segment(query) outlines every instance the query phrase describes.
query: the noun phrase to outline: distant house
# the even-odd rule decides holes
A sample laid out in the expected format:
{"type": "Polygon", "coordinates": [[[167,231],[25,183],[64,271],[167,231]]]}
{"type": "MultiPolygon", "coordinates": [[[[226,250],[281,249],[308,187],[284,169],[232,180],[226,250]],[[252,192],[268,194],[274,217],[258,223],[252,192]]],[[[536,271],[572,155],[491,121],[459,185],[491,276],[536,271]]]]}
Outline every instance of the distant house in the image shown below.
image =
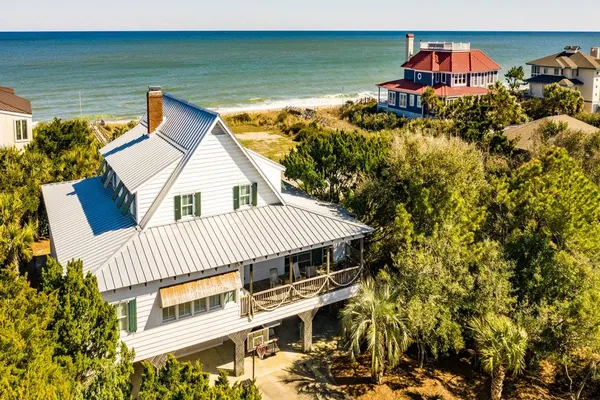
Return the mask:
{"type": "Polygon", "coordinates": [[[95,274],[102,296],[116,307],[122,340],[135,351],[135,361],[148,360],[159,366],[169,352],[182,356],[231,341],[235,350],[231,357],[234,374],[243,374],[245,354],[259,344],[270,341],[269,329],[285,318],[298,318],[303,321],[301,333],[303,350],[309,350],[312,342],[312,318],[320,307],[348,299],[357,293],[362,266],[363,238],[373,230],[356,220],[340,207],[318,201],[281,183],[282,166],[242,147],[218,114],[167,94],[155,86],[147,93],[147,111],[137,126],[101,149],[104,161],[98,177],[42,186],[43,196],[49,219],[52,254],[63,264],[72,259],[83,259],[85,271],[95,274]]]}
{"type": "Polygon", "coordinates": [[[0,146],[15,147],[22,150],[32,139],[32,110],[30,101],[15,95],[14,89],[0,86],[0,146]]]}
{"type": "Polygon", "coordinates": [[[535,150],[535,147],[541,143],[538,130],[547,122],[561,123],[567,124],[569,130],[578,131],[588,134],[595,133],[599,129],[595,127],[577,119],[567,115],[558,115],[543,118],[523,124],[507,128],[504,132],[505,136],[510,140],[515,142],[515,146],[517,149],[529,152],[535,150]]]}
{"type": "Polygon", "coordinates": [[[437,95],[443,100],[449,102],[466,95],[482,95],[488,93],[488,87],[498,81],[498,73],[501,67],[480,50],[471,49],[470,43],[438,42],[421,42],[419,52],[413,56],[414,34],[406,34],[406,61],[402,66],[405,78],[378,84],[378,108],[409,117],[419,117],[424,113],[420,98],[427,87],[433,87],[437,95]],[[384,89],[383,98],[381,89],[384,89]]]}
{"type": "Polygon", "coordinates": [[[562,52],[550,55],[527,63],[531,68],[531,76],[527,81],[529,84],[529,93],[532,97],[543,98],[543,88],[549,84],[556,83],[564,87],[568,87],[579,91],[584,99],[585,103],[585,110],[591,112],[596,112],[598,108],[600,90],[599,86],[600,82],[600,47],[595,47],[591,49],[591,55],[581,51],[580,46],[566,46],[562,52]]]}

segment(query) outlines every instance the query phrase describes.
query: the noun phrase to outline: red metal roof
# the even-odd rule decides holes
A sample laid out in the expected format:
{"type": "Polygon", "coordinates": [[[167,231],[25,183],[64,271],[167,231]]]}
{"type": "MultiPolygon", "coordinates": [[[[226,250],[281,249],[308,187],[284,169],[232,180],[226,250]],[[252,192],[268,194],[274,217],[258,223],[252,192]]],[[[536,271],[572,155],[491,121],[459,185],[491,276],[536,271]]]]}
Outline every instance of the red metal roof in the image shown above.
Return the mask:
{"type": "MultiPolygon", "coordinates": [[[[458,86],[454,87],[442,84],[438,84],[433,86],[436,95],[440,97],[457,97],[469,95],[484,95],[490,91],[486,88],[480,87],[458,86]]],[[[422,94],[427,86],[404,79],[392,81],[377,84],[377,86],[390,90],[408,92],[418,94],[422,94]]]]}
{"type": "Polygon", "coordinates": [[[405,68],[424,71],[443,72],[487,72],[501,69],[501,67],[480,50],[475,50],[455,52],[422,50],[401,66],[405,68]]]}

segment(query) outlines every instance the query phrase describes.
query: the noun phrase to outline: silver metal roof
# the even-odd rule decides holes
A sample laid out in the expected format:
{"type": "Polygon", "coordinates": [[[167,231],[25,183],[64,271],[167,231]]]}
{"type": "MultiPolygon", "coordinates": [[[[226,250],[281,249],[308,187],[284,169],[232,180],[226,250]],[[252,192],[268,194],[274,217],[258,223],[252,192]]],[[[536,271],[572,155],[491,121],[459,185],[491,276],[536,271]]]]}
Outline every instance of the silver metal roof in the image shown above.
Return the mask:
{"type": "Polygon", "coordinates": [[[134,192],[148,180],[170,165],[183,157],[183,152],[171,144],[167,140],[156,134],[147,135],[147,128],[139,124],[118,138],[104,146],[100,151],[104,158],[130,192],[134,192]]]}
{"type": "MultiPolygon", "coordinates": [[[[164,121],[158,128],[159,132],[182,147],[186,150],[193,150],[197,144],[210,129],[218,118],[218,114],[172,95],[165,93],[163,95],[163,109],[164,121]]],[[[145,114],[140,121],[140,125],[147,127],[147,114],[145,114]]]]}
{"type": "Polygon", "coordinates": [[[103,187],[98,177],[81,180],[55,184],[43,185],[42,190],[52,234],[53,246],[60,263],[64,265],[72,259],[82,259],[84,264],[84,272],[90,271],[101,265],[119,249],[136,232],[135,223],[129,215],[123,216],[111,198],[112,191],[103,187]]]}
{"type": "Polygon", "coordinates": [[[362,237],[373,230],[367,226],[353,221],[326,215],[295,206],[269,205],[225,214],[201,218],[148,229],[137,234],[101,268],[96,273],[100,290],[104,291],[176,276],[239,263],[250,263],[329,244],[362,237]]]}

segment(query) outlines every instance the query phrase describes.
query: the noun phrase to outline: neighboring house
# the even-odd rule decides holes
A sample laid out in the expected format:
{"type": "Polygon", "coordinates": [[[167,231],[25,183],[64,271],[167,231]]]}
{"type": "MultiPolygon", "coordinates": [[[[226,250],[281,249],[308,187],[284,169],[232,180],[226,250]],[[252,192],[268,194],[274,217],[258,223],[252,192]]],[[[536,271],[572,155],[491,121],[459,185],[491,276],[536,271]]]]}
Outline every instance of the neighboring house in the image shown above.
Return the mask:
{"type": "Polygon", "coordinates": [[[15,147],[21,150],[32,140],[32,110],[30,101],[15,95],[14,89],[0,86],[0,146],[11,147],[15,147]]]}
{"type": "Polygon", "coordinates": [[[577,119],[567,115],[558,115],[543,118],[523,124],[509,127],[504,132],[505,136],[510,140],[515,142],[515,146],[517,149],[529,152],[534,150],[541,142],[541,138],[539,134],[539,130],[546,122],[562,123],[566,124],[570,130],[583,132],[589,134],[596,132],[599,129],[595,127],[577,119]]]}
{"type": "Polygon", "coordinates": [[[235,350],[233,370],[237,376],[243,373],[243,358],[253,345],[268,339],[269,327],[288,317],[299,316],[303,322],[302,347],[309,351],[312,341],[312,319],[319,307],[347,299],[355,294],[362,266],[363,238],[373,230],[356,221],[341,208],[316,200],[281,183],[283,166],[243,148],[218,114],[162,92],[159,88],[151,88],[147,95],[147,112],[137,126],[101,149],[104,161],[98,177],[42,186],[50,227],[52,253],[63,265],[72,259],[82,259],[85,271],[96,275],[103,298],[116,306],[123,340],[135,353],[135,361],[148,360],[159,366],[169,351],[181,356],[233,340],[235,350]]]}
{"type": "Polygon", "coordinates": [[[595,47],[591,49],[591,54],[584,53],[579,46],[566,46],[562,52],[547,56],[527,63],[527,65],[531,65],[531,77],[527,81],[530,87],[529,92],[530,96],[539,98],[543,98],[543,91],[545,86],[549,84],[556,83],[561,86],[571,88],[577,90],[581,93],[585,103],[585,111],[594,112],[598,111],[599,95],[600,91],[599,87],[600,79],[600,47],[595,47]]]}
{"type": "Polygon", "coordinates": [[[405,78],[378,84],[378,108],[409,117],[419,117],[423,115],[423,108],[421,102],[421,97],[427,87],[433,87],[437,96],[443,100],[449,102],[466,95],[485,95],[488,91],[488,87],[498,81],[498,74],[501,67],[480,50],[471,49],[470,43],[436,42],[421,42],[419,52],[413,56],[414,34],[406,34],[406,61],[402,66],[405,78]],[[381,99],[381,89],[384,89],[384,100],[381,99]]]}

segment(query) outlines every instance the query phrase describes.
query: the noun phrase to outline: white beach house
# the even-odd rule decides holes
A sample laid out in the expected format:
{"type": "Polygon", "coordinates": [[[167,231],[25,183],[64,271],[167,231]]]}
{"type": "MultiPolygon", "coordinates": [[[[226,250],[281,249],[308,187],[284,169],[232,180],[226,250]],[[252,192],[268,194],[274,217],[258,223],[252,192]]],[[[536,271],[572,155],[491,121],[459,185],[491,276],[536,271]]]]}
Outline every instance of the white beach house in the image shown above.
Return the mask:
{"type": "Polygon", "coordinates": [[[32,139],[32,110],[30,101],[16,95],[14,89],[0,86],[0,146],[11,147],[15,147],[21,151],[32,139]]]}
{"type": "Polygon", "coordinates": [[[71,259],[83,259],[85,271],[95,274],[104,299],[116,305],[123,341],[135,351],[135,361],[149,360],[159,366],[167,353],[188,354],[232,340],[234,344],[234,375],[243,374],[243,360],[252,343],[246,344],[246,338],[269,335],[267,327],[286,317],[298,316],[303,320],[302,343],[304,350],[309,350],[312,342],[312,318],[320,307],[347,299],[355,294],[362,265],[363,239],[372,229],[356,221],[341,208],[315,200],[281,182],[282,166],[242,147],[218,114],[162,92],[157,86],[147,93],[147,112],[136,127],[101,149],[104,161],[98,177],[43,186],[43,194],[50,224],[52,255],[65,265],[71,259]]]}

